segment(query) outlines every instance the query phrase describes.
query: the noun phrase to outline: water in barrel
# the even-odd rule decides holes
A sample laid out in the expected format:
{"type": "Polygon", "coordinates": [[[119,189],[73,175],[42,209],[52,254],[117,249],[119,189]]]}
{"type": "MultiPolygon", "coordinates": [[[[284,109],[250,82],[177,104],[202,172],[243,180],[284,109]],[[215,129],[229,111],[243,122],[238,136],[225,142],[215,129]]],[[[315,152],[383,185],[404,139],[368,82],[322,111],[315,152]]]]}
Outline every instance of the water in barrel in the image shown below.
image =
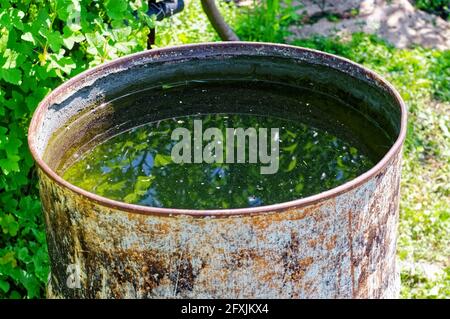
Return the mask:
{"type": "Polygon", "coordinates": [[[381,157],[392,144],[386,133],[354,107],[334,97],[310,89],[257,81],[221,83],[205,81],[163,86],[144,91],[148,99],[138,99],[139,93],[122,98],[138,100],[142,103],[150,103],[157,100],[159,104],[177,110],[172,116],[164,115],[160,118],[134,126],[104,139],[82,154],[76,154],[72,164],[59,172],[71,183],[90,192],[112,199],[129,203],[157,207],[195,209],[223,209],[252,207],[280,203],[310,196],[333,188],[353,179],[370,169],[381,157]]]}

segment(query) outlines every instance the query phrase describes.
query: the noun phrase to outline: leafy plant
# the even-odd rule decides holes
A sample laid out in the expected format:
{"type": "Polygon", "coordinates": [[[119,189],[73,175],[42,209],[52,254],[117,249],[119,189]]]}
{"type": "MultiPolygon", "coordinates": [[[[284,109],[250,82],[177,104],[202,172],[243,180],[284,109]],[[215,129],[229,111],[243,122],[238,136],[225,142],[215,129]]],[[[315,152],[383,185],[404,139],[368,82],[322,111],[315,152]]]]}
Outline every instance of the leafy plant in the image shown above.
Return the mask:
{"type": "Polygon", "coordinates": [[[285,1],[275,0],[270,0],[258,1],[254,0],[252,7],[247,8],[245,15],[243,11],[236,17],[234,25],[236,33],[243,39],[248,41],[271,42],[283,42],[285,37],[288,33],[287,28],[289,24],[298,19],[296,11],[301,5],[294,5],[294,1],[290,0],[285,1]]]}
{"type": "Polygon", "coordinates": [[[450,1],[448,0],[416,0],[414,3],[416,7],[423,10],[440,16],[445,19],[448,19],[450,14],[450,1]]]}
{"type": "MultiPolygon", "coordinates": [[[[185,3],[185,7],[182,12],[172,17],[159,22],[156,28],[156,45],[159,47],[191,43],[216,41],[220,40],[210,23],[206,15],[202,10],[201,1],[190,1],[185,3]]],[[[236,19],[239,13],[234,3],[228,3],[224,1],[215,1],[225,19],[229,23],[233,23],[236,19]]]]}
{"type": "Polygon", "coordinates": [[[145,49],[148,30],[154,23],[145,13],[147,9],[146,1],[108,0],[104,1],[92,0],[81,1],[77,0],[2,0],[0,4],[0,297],[20,298],[24,297],[33,298],[42,296],[49,269],[45,237],[37,192],[33,163],[27,147],[26,137],[29,120],[39,101],[52,89],[68,78],[88,68],[119,56],[145,49]]]}

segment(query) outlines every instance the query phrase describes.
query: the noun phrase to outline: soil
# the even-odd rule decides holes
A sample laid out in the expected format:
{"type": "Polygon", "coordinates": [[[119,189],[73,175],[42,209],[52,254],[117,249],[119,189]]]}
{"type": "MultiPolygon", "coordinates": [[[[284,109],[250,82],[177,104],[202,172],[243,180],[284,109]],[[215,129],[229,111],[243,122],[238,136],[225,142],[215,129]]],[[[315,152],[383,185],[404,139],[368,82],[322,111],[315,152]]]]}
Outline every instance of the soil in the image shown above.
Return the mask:
{"type": "Polygon", "coordinates": [[[410,47],[416,45],[443,50],[450,50],[450,22],[446,21],[440,17],[417,9],[407,0],[337,0],[333,1],[327,0],[299,0],[295,5],[302,3],[302,7],[297,12],[302,15],[301,23],[289,27],[292,34],[288,39],[305,38],[315,35],[330,36],[337,35],[343,37],[355,32],[363,32],[377,35],[399,48],[410,47]]]}

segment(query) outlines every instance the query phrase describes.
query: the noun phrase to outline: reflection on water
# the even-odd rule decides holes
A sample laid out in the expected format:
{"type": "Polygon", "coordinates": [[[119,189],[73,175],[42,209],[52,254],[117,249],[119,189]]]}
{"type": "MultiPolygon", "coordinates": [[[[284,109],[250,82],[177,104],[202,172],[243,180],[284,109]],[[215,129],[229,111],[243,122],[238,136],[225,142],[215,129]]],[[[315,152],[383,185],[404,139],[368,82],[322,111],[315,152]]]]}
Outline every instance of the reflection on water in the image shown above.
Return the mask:
{"type": "Polygon", "coordinates": [[[272,117],[240,114],[206,114],[164,120],[138,127],[113,137],[96,147],[67,169],[63,176],[66,180],[88,191],[113,199],[147,206],[179,208],[212,209],[253,207],[289,201],[318,193],[337,186],[367,171],[373,164],[367,155],[362,153],[358,148],[326,131],[299,122],[272,117]],[[171,140],[171,132],[181,126],[193,131],[193,119],[202,119],[204,129],[218,127],[224,134],[227,127],[236,128],[279,128],[279,168],[277,174],[261,175],[260,170],[261,164],[240,163],[232,164],[223,163],[175,164],[171,158],[171,149],[178,142],[171,140]]]}

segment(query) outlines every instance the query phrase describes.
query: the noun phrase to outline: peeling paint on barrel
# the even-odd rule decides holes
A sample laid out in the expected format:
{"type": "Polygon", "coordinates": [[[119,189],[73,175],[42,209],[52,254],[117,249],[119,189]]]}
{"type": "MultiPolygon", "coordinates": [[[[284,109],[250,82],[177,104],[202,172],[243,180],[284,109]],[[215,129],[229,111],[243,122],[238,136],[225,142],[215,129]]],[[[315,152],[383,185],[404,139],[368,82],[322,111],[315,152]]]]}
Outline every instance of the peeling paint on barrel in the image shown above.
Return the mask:
{"type": "Polygon", "coordinates": [[[150,216],[125,212],[105,207],[64,189],[40,171],[40,186],[47,227],[49,250],[53,267],[49,297],[92,298],[149,298],[153,297],[200,298],[390,298],[398,295],[399,278],[396,266],[396,229],[398,214],[398,187],[400,175],[400,160],[398,155],[379,175],[349,192],[311,206],[250,216],[238,215],[230,217],[162,216],[150,216]],[[66,286],[67,266],[77,264],[81,271],[81,289],[71,289],[66,286]]]}
{"type": "MultiPolygon", "coordinates": [[[[313,198],[259,208],[241,209],[219,212],[144,208],[111,201],[73,187],[59,177],[42,159],[38,144],[42,142],[37,134],[47,108],[52,102],[62,100],[78,81],[90,82],[83,77],[99,77],[109,69],[105,66],[106,70],[96,70],[69,83],[44,101],[30,127],[29,142],[31,151],[38,164],[39,184],[47,230],[47,237],[51,266],[51,275],[47,293],[50,298],[390,298],[397,297],[399,292],[399,275],[396,263],[396,232],[398,213],[401,154],[406,118],[402,113],[401,131],[395,144],[381,162],[364,177],[313,198]],[[74,265],[78,270],[80,287],[74,288],[67,285],[69,267],[74,265]]],[[[298,55],[303,59],[309,59],[362,76],[390,91],[390,86],[368,71],[350,62],[315,51],[285,46],[242,43],[191,45],[193,58],[199,58],[221,50],[238,53],[242,51],[251,52],[253,47],[261,48],[258,54],[298,55]]],[[[125,71],[131,64],[146,63],[150,60],[183,57],[175,48],[136,55],[111,65],[125,71]]],[[[392,89],[403,113],[404,105],[396,92],[392,89]]]]}

